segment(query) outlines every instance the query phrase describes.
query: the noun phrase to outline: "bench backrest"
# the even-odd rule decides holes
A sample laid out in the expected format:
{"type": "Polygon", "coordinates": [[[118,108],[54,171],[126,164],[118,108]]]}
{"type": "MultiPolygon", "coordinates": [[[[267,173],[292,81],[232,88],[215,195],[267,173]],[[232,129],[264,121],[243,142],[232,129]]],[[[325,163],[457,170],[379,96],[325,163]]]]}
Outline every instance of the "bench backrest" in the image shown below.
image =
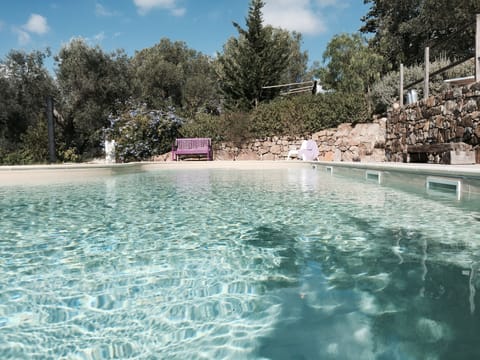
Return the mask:
{"type": "Polygon", "coordinates": [[[175,140],[175,145],[177,149],[210,149],[211,147],[211,139],[209,138],[179,138],[175,140]]]}

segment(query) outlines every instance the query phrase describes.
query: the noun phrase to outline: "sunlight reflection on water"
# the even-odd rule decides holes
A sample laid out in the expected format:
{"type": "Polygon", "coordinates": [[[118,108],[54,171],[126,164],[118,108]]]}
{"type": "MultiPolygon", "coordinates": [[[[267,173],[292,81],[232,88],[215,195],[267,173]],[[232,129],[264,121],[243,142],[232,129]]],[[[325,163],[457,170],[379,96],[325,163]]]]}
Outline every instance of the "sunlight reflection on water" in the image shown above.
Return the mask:
{"type": "Polygon", "coordinates": [[[404,359],[432,357],[447,358],[456,352],[457,359],[480,355],[473,334],[480,330],[477,298],[480,233],[477,218],[479,212],[452,205],[450,199],[433,200],[420,193],[409,193],[329,175],[309,169],[240,171],[224,170],[160,171],[101,178],[94,182],[49,186],[0,188],[0,354],[2,358],[63,358],[67,359],[154,358],[273,358],[277,359],[306,358],[404,359]]]}

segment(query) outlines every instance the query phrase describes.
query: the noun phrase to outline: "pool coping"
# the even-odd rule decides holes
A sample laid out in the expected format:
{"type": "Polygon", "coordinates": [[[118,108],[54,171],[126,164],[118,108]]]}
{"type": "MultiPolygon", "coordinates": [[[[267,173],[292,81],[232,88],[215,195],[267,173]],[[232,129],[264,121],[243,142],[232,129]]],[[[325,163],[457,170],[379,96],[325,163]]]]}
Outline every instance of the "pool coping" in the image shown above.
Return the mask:
{"type": "Polygon", "coordinates": [[[142,166],[164,168],[185,168],[189,167],[196,168],[200,167],[204,168],[217,167],[256,167],[260,168],[271,167],[282,167],[294,165],[317,164],[328,166],[335,166],[357,168],[366,168],[378,170],[386,170],[418,173],[423,172],[454,174],[463,175],[480,176],[480,164],[464,165],[449,165],[414,163],[376,162],[345,162],[323,161],[281,160],[241,160],[237,161],[225,160],[216,160],[214,161],[181,161],[151,162],[147,161],[143,162],[117,163],[75,163],[53,164],[25,165],[4,165],[0,166],[0,172],[9,171],[36,170],[87,169],[101,169],[128,168],[142,166]]]}
{"type": "Polygon", "coordinates": [[[480,164],[472,165],[448,165],[401,163],[388,163],[336,162],[316,161],[306,162],[299,160],[282,160],[270,161],[254,160],[232,161],[222,161],[218,161],[136,162],[116,164],[96,163],[79,163],[40,165],[0,166],[0,185],[10,184],[35,183],[35,179],[42,179],[44,183],[56,178],[61,178],[65,181],[69,178],[77,179],[82,178],[93,178],[98,175],[106,175],[134,171],[142,171],[166,169],[234,169],[251,170],[256,169],[260,170],[310,166],[335,167],[346,169],[369,170],[417,175],[449,177],[467,179],[474,181],[480,181],[480,164]]]}
{"type": "Polygon", "coordinates": [[[466,177],[480,180],[480,164],[473,165],[445,165],[435,164],[413,163],[395,163],[391,162],[377,163],[345,162],[328,162],[321,161],[317,162],[312,162],[312,163],[324,166],[334,166],[338,167],[360,169],[382,171],[387,171],[407,173],[421,175],[425,175],[440,176],[465,178],[466,177]]]}
{"type": "Polygon", "coordinates": [[[405,189],[406,185],[412,188],[423,189],[428,192],[433,189],[441,187],[449,192],[455,193],[458,200],[467,197],[476,201],[480,198],[480,164],[474,165],[449,165],[429,164],[407,163],[370,163],[348,162],[316,162],[312,165],[322,168],[331,174],[355,177],[364,181],[374,182],[379,185],[405,189]]]}

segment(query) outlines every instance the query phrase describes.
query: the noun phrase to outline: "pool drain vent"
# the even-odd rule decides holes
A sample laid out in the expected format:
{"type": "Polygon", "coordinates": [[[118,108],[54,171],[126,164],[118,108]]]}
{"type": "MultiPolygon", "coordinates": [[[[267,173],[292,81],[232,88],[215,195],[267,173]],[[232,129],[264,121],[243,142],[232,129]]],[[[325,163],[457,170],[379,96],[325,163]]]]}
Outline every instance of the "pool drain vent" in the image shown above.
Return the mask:
{"type": "Polygon", "coordinates": [[[326,169],[326,172],[332,175],[333,175],[333,167],[329,166],[328,166],[324,169],[326,169]]]}
{"type": "Polygon", "coordinates": [[[365,179],[368,181],[373,181],[379,183],[377,184],[381,184],[381,172],[377,171],[367,170],[365,173],[365,179]]]}
{"type": "Polygon", "coordinates": [[[452,192],[456,194],[458,201],[461,197],[461,191],[462,181],[458,179],[445,178],[435,177],[427,177],[426,182],[426,187],[427,191],[432,190],[440,191],[445,192],[452,192]]]}

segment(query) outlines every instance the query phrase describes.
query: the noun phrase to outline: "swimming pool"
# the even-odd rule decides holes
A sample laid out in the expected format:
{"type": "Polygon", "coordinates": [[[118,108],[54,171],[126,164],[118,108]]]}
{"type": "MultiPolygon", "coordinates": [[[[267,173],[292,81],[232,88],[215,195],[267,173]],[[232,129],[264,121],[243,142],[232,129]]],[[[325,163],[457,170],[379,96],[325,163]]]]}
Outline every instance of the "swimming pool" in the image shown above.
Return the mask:
{"type": "Polygon", "coordinates": [[[471,359],[480,357],[479,277],[480,251],[480,203],[465,203],[447,194],[436,196],[420,191],[400,191],[370,182],[330,175],[306,166],[287,169],[243,170],[222,169],[162,170],[108,176],[52,185],[0,187],[0,358],[5,359],[164,359],[427,359],[471,359]]]}

